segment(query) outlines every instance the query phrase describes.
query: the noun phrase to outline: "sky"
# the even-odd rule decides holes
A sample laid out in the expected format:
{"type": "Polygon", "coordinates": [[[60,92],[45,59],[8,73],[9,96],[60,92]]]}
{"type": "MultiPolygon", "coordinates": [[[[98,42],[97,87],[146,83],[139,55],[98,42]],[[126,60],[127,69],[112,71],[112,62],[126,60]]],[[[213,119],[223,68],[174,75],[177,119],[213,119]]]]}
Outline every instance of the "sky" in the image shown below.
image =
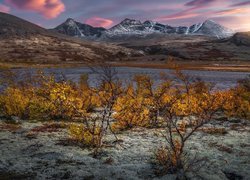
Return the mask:
{"type": "Polygon", "coordinates": [[[141,21],[150,20],[157,21],[164,24],[168,24],[174,26],[187,26],[210,19],[215,21],[225,26],[233,29],[237,31],[250,31],[250,0],[0,0],[0,12],[9,13],[27,20],[46,28],[52,28],[62,23],[68,18],[72,18],[82,23],[86,23],[96,27],[102,27],[109,28],[118,23],[126,18],[136,19],[141,21]]]}

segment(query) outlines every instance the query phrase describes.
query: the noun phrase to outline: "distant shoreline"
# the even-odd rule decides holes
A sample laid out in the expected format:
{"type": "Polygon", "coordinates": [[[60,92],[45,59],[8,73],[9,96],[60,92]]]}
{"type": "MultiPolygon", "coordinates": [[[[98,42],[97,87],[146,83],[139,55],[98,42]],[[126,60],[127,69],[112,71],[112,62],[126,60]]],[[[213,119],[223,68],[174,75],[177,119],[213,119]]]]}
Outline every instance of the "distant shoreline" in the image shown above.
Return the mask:
{"type": "MultiPolygon", "coordinates": [[[[239,65],[233,64],[220,64],[210,63],[190,62],[184,61],[186,62],[178,62],[178,67],[183,70],[191,70],[210,71],[214,71],[245,72],[250,72],[250,63],[244,62],[239,63],[239,65]]],[[[87,64],[83,63],[76,62],[68,63],[48,64],[26,63],[2,63],[1,61],[0,66],[0,70],[2,69],[15,68],[62,68],[87,67],[87,64]]],[[[153,62],[139,62],[141,63],[135,62],[107,62],[108,65],[116,67],[124,67],[139,68],[143,68],[164,69],[171,69],[171,66],[165,63],[153,62]]]]}

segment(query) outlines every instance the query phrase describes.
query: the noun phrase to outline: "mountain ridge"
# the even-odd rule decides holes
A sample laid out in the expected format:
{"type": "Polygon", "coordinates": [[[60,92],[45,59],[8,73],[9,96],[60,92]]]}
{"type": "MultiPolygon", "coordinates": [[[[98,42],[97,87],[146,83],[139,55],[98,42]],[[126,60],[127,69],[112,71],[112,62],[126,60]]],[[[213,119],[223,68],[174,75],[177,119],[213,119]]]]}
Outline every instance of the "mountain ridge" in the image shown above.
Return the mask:
{"type": "Polygon", "coordinates": [[[219,39],[226,38],[231,36],[236,32],[219,24],[211,20],[207,20],[202,23],[198,23],[190,26],[178,26],[176,27],[168,25],[163,24],[155,21],[147,20],[143,22],[139,20],[131,19],[127,18],[112,27],[108,29],[97,27],[93,27],[87,24],[83,24],[76,21],[70,18],[71,23],[68,23],[69,19],[60,25],[53,29],[61,33],[76,37],[94,38],[103,40],[111,38],[120,36],[139,35],[144,35],[144,36],[155,33],[168,34],[194,35],[202,35],[206,36],[215,37],[219,39]],[[67,29],[72,29],[69,33],[67,29]],[[84,27],[90,27],[87,29],[84,27]]]}

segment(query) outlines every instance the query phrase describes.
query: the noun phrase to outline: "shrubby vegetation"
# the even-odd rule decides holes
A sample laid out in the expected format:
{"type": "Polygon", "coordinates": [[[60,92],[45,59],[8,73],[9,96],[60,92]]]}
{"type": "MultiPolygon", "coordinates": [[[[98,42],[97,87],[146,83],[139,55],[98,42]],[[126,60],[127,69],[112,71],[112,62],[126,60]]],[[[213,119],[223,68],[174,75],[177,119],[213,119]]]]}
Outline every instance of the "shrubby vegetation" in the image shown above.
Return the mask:
{"type": "Polygon", "coordinates": [[[166,140],[166,146],[159,149],[156,153],[156,160],[162,168],[162,171],[166,173],[179,173],[180,177],[185,175],[185,171],[189,171],[191,166],[186,162],[191,162],[195,164],[196,160],[189,157],[185,150],[185,144],[195,132],[205,124],[212,120],[219,113],[224,113],[226,116],[250,119],[250,78],[240,81],[237,86],[231,89],[222,91],[214,89],[212,85],[199,80],[188,77],[176,68],[175,73],[175,79],[169,79],[166,74],[161,74],[161,83],[156,85],[152,79],[146,75],[137,75],[129,82],[126,85],[117,78],[117,72],[113,68],[106,66],[97,69],[93,69],[98,75],[98,81],[94,87],[90,87],[88,81],[88,75],[84,74],[80,77],[79,83],[74,83],[63,78],[57,78],[53,75],[46,75],[41,72],[31,74],[27,74],[20,80],[17,75],[10,71],[6,70],[1,75],[0,114],[8,118],[16,116],[22,119],[57,120],[68,120],[73,123],[69,128],[69,135],[74,140],[84,144],[86,146],[95,148],[95,153],[98,153],[103,144],[103,140],[109,131],[111,132],[117,140],[116,133],[120,131],[130,129],[136,127],[163,127],[167,130],[164,136],[166,140]]]}

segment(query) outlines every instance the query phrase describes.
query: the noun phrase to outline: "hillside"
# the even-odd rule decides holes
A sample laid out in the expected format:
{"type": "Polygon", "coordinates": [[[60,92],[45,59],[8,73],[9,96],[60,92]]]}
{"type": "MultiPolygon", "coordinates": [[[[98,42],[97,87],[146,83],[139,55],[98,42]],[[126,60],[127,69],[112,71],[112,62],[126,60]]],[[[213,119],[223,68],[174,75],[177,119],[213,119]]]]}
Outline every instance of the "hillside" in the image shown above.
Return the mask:
{"type": "Polygon", "coordinates": [[[26,37],[38,34],[44,35],[48,35],[51,34],[50,32],[37,25],[31,23],[27,21],[12,15],[0,12],[0,36],[2,40],[2,38],[21,37],[26,37]]]}
{"type": "Polygon", "coordinates": [[[244,32],[242,33],[236,33],[230,40],[231,42],[239,46],[250,46],[250,32],[244,32]]]}
{"type": "Polygon", "coordinates": [[[141,55],[137,52],[126,48],[104,43],[100,43],[92,42],[81,40],[50,31],[40,27],[36,25],[14,16],[4,13],[0,13],[0,45],[1,49],[0,54],[0,62],[18,62],[41,63],[65,63],[80,62],[82,63],[87,62],[108,60],[110,61],[114,60],[118,60],[125,57],[125,58],[136,55],[141,55]]]}
{"type": "Polygon", "coordinates": [[[243,45],[239,46],[231,42],[231,38],[222,40],[219,40],[215,38],[208,37],[196,35],[191,36],[175,35],[159,35],[155,36],[149,36],[149,38],[129,38],[123,41],[116,40],[117,45],[137,50],[142,51],[146,54],[146,57],[140,58],[135,59],[139,61],[158,62],[165,62],[169,55],[173,57],[177,60],[179,60],[192,63],[196,65],[200,62],[204,63],[208,62],[212,62],[216,64],[224,63],[228,64],[233,64],[240,61],[245,62],[250,61],[250,53],[249,46],[243,45]]]}

